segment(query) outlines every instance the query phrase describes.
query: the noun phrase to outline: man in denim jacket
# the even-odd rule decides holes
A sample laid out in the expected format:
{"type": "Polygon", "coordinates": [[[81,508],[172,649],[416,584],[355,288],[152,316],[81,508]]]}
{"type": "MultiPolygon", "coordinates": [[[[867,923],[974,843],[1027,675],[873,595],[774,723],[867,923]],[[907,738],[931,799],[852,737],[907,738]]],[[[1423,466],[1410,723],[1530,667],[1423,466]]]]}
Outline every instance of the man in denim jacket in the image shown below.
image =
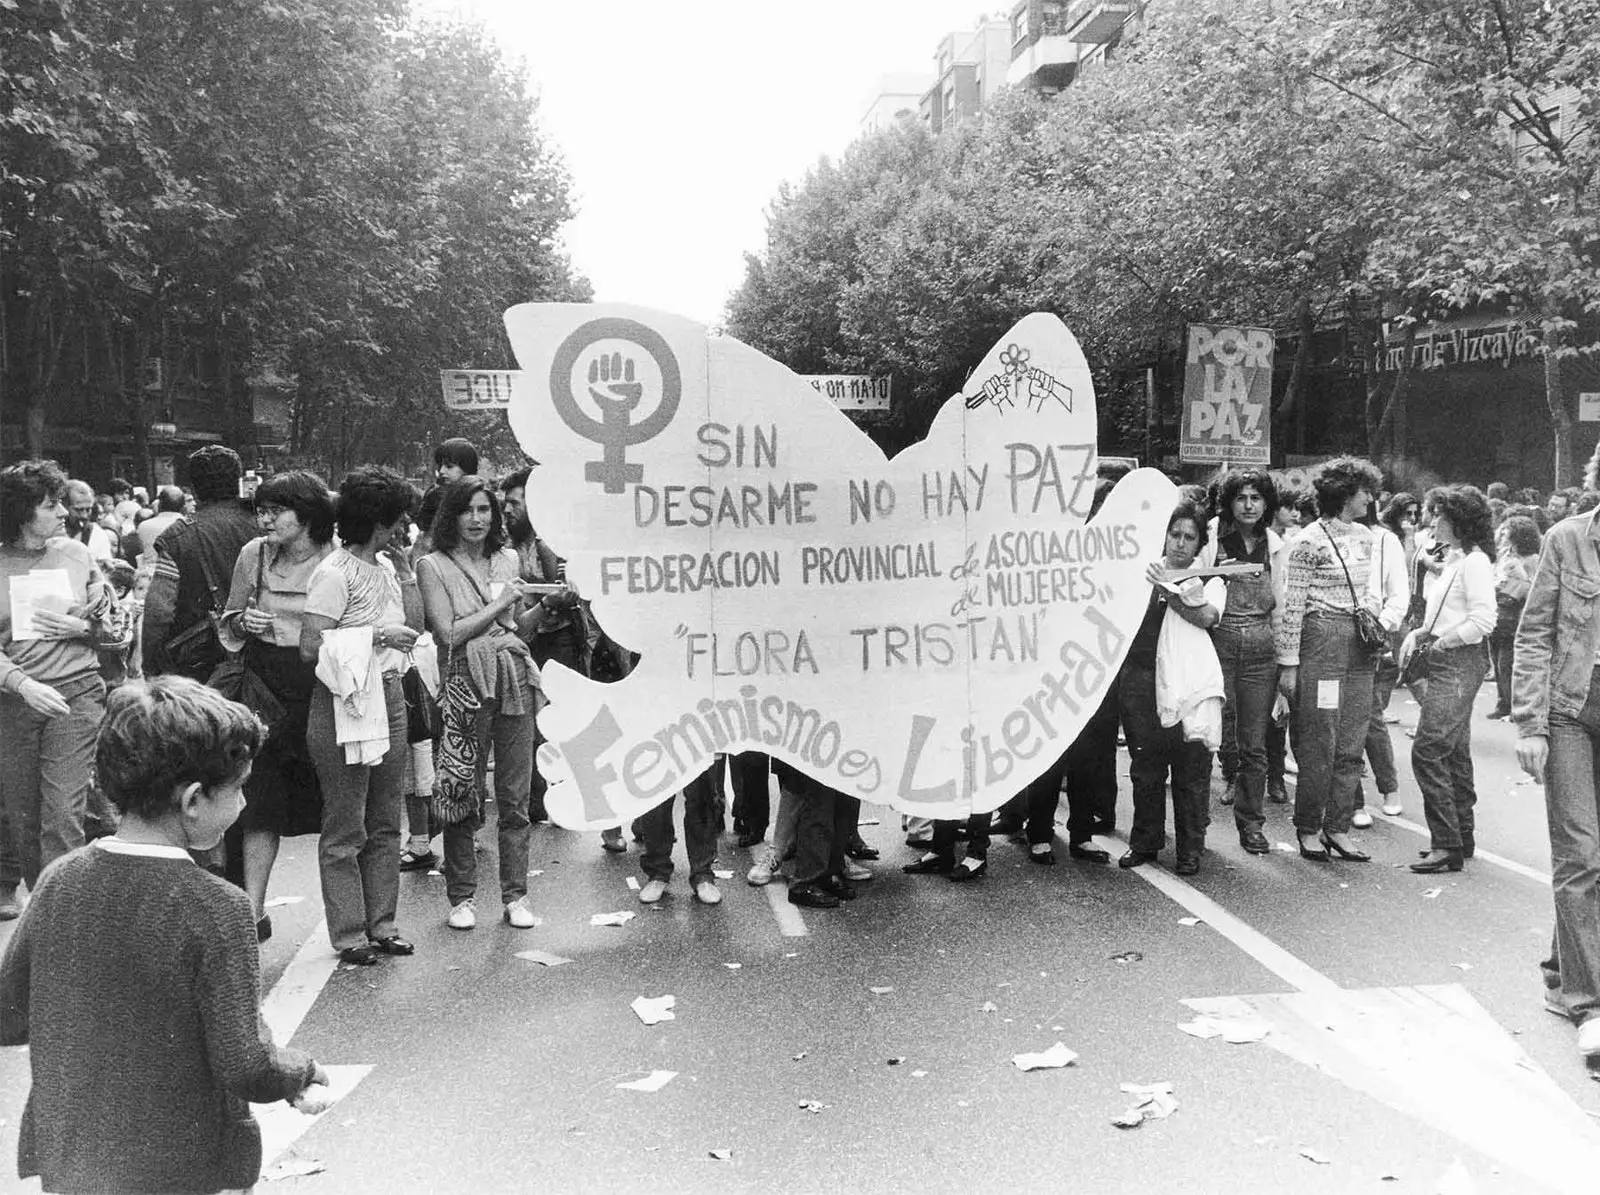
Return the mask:
{"type": "Polygon", "coordinates": [[[1600,794],[1600,651],[1600,526],[1594,513],[1561,521],[1549,531],[1515,639],[1512,716],[1519,730],[1518,761],[1526,772],[1544,782],[1552,856],[1555,925],[1551,957],[1543,963],[1546,1009],[1577,1022],[1579,1051],[1587,1057],[1600,1056],[1600,794]]]}

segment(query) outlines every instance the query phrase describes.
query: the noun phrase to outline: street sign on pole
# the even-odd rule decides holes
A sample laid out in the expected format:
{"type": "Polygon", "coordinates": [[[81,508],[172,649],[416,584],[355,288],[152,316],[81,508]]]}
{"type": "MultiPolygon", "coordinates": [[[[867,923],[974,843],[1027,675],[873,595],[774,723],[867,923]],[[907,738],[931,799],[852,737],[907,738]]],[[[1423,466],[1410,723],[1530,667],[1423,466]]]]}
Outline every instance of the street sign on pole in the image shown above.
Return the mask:
{"type": "Polygon", "coordinates": [[[513,388],[520,376],[520,371],[504,370],[440,370],[444,404],[451,409],[501,409],[509,407],[513,388]]]}
{"type": "Polygon", "coordinates": [[[859,410],[889,411],[891,404],[891,378],[865,375],[801,375],[802,379],[845,411],[859,410]]]}

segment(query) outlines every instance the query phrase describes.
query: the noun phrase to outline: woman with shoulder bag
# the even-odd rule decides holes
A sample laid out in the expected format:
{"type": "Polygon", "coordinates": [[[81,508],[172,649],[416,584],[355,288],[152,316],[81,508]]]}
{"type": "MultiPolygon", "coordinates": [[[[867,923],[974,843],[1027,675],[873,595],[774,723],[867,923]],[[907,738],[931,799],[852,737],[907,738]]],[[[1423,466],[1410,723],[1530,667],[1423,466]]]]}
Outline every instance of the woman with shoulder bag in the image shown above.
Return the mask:
{"type": "Polygon", "coordinates": [[[428,628],[436,641],[440,664],[443,739],[437,769],[441,784],[454,773],[446,754],[459,750],[463,766],[471,765],[475,792],[464,815],[444,827],[444,865],[451,929],[471,930],[476,924],[477,867],[473,837],[482,822],[481,805],[489,745],[494,749],[500,893],[504,921],[515,928],[530,928],[537,923],[526,899],[530,831],[529,806],[540,676],[525,639],[540,614],[519,574],[518,555],[507,546],[501,505],[490,484],[471,474],[446,486],[432,527],[433,551],[418,561],[417,573],[428,628]]]}
{"type": "Polygon", "coordinates": [[[244,887],[254,906],[259,941],[271,936],[271,922],[263,909],[281,838],[321,832],[321,790],[306,740],[315,671],[314,662],[302,659],[299,646],[308,585],[319,564],[331,553],[335,511],[326,483],[313,472],[297,470],[273,476],[259,485],[255,496],[256,512],[263,534],[245,545],[235,566],[218,633],[225,648],[240,655],[243,666],[276,698],[282,713],[269,724],[267,737],[244,787],[245,809],[226,837],[230,853],[241,853],[244,887]]]}
{"type": "Polygon", "coordinates": [[[1471,746],[1471,709],[1488,671],[1487,637],[1496,625],[1492,530],[1487,500],[1475,486],[1445,486],[1430,494],[1435,541],[1445,547],[1443,571],[1427,584],[1424,628],[1410,632],[1401,648],[1400,666],[1404,675],[1419,651],[1427,652],[1427,681],[1419,696],[1421,711],[1411,758],[1415,777],[1422,794],[1431,843],[1411,870],[1425,874],[1462,870],[1463,860],[1474,853],[1474,807],[1476,802],[1471,746]]]}
{"type": "Polygon", "coordinates": [[[396,535],[403,532],[417,495],[409,483],[389,469],[369,465],[349,473],[340,484],[336,523],[343,546],[320,563],[309,583],[300,642],[302,658],[318,663],[307,740],[324,794],[318,860],[330,943],[347,964],[364,966],[379,962],[379,955],[411,956],[415,947],[398,934],[395,922],[399,891],[399,848],[408,750],[407,715],[401,679],[422,624],[422,610],[408,558],[396,535]]]}
{"type": "Polygon", "coordinates": [[[1370,584],[1375,538],[1360,522],[1381,486],[1381,474],[1368,460],[1344,456],[1322,464],[1312,479],[1320,517],[1298,535],[1287,550],[1284,572],[1283,612],[1278,630],[1279,689],[1292,701],[1296,723],[1295,751],[1299,767],[1294,812],[1300,855],[1324,863],[1332,854],[1347,861],[1368,862],[1371,858],[1349,838],[1371,711],[1376,660],[1385,642],[1370,584]],[[1375,625],[1378,648],[1369,647],[1365,635],[1375,625]]]}

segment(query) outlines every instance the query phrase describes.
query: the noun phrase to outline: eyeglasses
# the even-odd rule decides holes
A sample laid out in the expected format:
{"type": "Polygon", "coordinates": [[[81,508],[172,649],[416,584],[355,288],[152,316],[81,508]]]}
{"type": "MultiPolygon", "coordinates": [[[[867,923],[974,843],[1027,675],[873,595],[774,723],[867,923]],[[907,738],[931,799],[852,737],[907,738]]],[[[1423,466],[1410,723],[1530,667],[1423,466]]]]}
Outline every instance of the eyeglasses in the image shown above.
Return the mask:
{"type": "Polygon", "coordinates": [[[256,507],[256,518],[273,521],[290,510],[283,506],[269,504],[256,507]]]}

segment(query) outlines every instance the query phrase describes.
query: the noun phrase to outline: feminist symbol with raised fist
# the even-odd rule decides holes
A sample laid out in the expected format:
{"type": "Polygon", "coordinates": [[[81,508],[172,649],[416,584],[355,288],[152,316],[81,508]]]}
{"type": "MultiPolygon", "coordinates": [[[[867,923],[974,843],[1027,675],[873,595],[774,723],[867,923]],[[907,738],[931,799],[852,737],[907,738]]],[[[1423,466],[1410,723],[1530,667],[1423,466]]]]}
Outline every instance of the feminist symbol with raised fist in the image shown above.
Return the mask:
{"type": "Polygon", "coordinates": [[[664,337],[644,324],[623,318],[601,318],[580,326],[558,347],[551,364],[550,389],[556,412],[575,433],[602,446],[602,459],[585,463],[585,479],[602,485],[605,494],[619,494],[644,479],[643,465],[626,461],[626,447],[652,439],[668,426],[681,399],[681,376],[676,359],[664,337]],[[634,412],[643,404],[647,388],[638,371],[634,357],[619,350],[598,352],[587,362],[587,395],[600,417],[596,419],[580,405],[574,391],[573,370],[586,350],[603,340],[626,341],[653,359],[660,376],[660,399],[646,417],[633,423],[634,412]]]}

